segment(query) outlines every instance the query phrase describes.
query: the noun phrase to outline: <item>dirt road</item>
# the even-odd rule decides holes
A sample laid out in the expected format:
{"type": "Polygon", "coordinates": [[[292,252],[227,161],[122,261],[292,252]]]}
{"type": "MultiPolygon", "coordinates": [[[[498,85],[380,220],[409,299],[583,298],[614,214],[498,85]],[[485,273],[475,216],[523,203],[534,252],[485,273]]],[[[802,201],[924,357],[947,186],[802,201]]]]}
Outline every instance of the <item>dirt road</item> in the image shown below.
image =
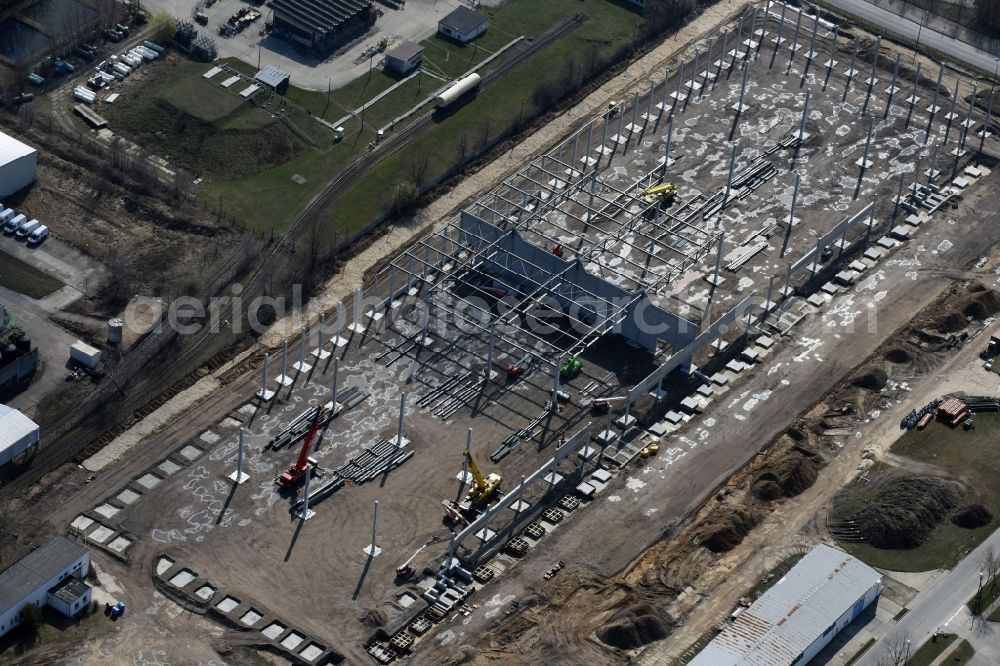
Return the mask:
{"type": "MultiPolygon", "coordinates": [[[[718,401],[677,440],[680,451],[632,473],[576,519],[572,529],[562,530],[542,542],[533,555],[489,589],[488,598],[523,599],[526,591],[537,590],[543,573],[555,560],[567,561],[569,569],[600,576],[600,582],[613,584],[615,574],[627,567],[666,531],[678,525],[739,467],[871,354],[879,346],[952,283],[941,271],[974,263],[984,250],[1000,242],[1000,230],[993,227],[1000,216],[984,207],[998,188],[996,175],[967,196],[957,211],[943,212],[922,228],[919,236],[882,263],[852,291],[836,298],[819,316],[810,316],[793,330],[794,338],[783,343],[779,351],[718,401]],[[975,220],[977,233],[971,235],[954,220],[975,220]],[[870,327],[866,317],[872,311],[878,316],[870,327]],[[685,456],[688,451],[698,448],[698,456],[685,456]]],[[[583,589],[552,621],[564,626],[580,623],[593,629],[593,610],[600,599],[583,589]]],[[[444,638],[457,644],[472,641],[498,620],[484,609],[477,612],[444,638]]],[[[793,544],[799,530],[779,521],[770,523],[757,544],[770,542],[776,551],[793,544]]],[[[543,655],[557,637],[551,627],[533,630],[534,643],[516,656],[518,660],[543,655]]],[[[803,525],[815,517],[826,496],[810,494],[804,507],[797,501],[789,509],[803,525]]],[[[857,463],[857,457],[847,454],[825,473],[835,487],[857,463]]],[[[733,566],[753,552],[755,564],[764,561],[759,552],[743,550],[731,555],[733,566]]],[[[591,643],[582,640],[571,649],[598,655],[591,643]]],[[[728,567],[722,566],[715,582],[726,580],[728,567]]],[[[670,640],[656,650],[671,649],[678,641],[670,640]]],[[[709,584],[693,593],[712,593],[713,585],[709,584]]]]}

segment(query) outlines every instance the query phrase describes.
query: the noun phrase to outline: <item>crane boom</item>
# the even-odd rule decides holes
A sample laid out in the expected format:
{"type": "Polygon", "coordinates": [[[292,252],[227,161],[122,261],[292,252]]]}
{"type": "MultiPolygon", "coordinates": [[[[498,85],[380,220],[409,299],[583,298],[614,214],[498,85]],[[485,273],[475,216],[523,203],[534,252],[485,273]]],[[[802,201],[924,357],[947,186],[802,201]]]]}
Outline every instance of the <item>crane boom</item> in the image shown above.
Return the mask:
{"type": "Polygon", "coordinates": [[[472,475],[478,487],[485,487],[487,484],[486,480],[479,469],[470,452],[466,451],[465,455],[468,462],[470,472],[472,475]]]}

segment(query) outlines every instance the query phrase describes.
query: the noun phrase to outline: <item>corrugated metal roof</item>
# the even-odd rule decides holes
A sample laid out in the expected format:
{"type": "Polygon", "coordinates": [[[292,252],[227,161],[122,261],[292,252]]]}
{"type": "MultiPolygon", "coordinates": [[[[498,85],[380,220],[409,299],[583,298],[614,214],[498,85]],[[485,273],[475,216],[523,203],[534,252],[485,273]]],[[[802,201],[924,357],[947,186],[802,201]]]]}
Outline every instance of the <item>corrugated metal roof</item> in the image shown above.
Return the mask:
{"type": "Polygon", "coordinates": [[[0,166],[5,165],[12,161],[31,154],[36,153],[35,149],[8,135],[0,132],[0,166]]]}
{"type": "Polygon", "coordinates": [[[688,666],[789,666],[849,609],[882,579],[881,574],[849,554],[821,543],[811,551],[777,583],[766,592],[713,640],[690,662],[688,666]]]}
{"type": "Polygon", "coordinates": [[[255,79],[273,88],[277,87],[284,81],[290,78],[290,74],[279,68],[269,63],[256,73],[255,79]]]}
{"type": "Polygon", "coordinates": [[[53,579],[69,565],[76,561],[86,553],[86,549],[62,535],[58,535],[49,542],[33,551],[0,573],[0,614],[21,602],[29,594],[53,579]]]}
{"type": "Polygon", "coordinates": [[[19,411],[8,406],[0,404],[0,452],[20,442],[23,438],[37,431],[39,426],[19,411]]]}

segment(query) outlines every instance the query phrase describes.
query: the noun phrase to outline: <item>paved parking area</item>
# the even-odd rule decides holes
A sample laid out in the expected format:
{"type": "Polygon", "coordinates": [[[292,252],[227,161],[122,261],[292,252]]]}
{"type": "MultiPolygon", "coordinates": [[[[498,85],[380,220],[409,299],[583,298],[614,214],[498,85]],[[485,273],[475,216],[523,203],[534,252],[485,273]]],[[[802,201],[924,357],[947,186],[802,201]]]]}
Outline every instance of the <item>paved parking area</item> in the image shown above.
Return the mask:
{"type": "MultiPolygon", "coordinates": [[[[326,90],[328,85],[335,89],[344,85],[367,71],[369,67],[368,60],[355,64],[355,60],[367,48],[378,43],[380,36],[384,34],[395,40],[420,41],[436,33],[438,21],[462,3],[458,0],[408,0],[403,10],[395,10],[381,4],[375,5],[384,12],[366,37],[341,54],[321,60],[298,51],[291,44],[276,38],[262,35],[265,20],[271,16],[271,10],[265,6],[261,7],[238,0],[220,0],[211,7],[203,10],[210,17],[207,26],[197,26],[200,32],[212,36],[218,45],[220,57],[235,57],[253,65],[273,64],[289,72],[293,85],[312,90],[326,90]],[[218,28],[232,15],[246,5],[262,10],[263,17],[240,34],[227,38],[218,35],[218,28]]],[[[192,19],[200,0],[149,0],[143,4],[153,13],[165,11],[176,17],[192,19]]]]}

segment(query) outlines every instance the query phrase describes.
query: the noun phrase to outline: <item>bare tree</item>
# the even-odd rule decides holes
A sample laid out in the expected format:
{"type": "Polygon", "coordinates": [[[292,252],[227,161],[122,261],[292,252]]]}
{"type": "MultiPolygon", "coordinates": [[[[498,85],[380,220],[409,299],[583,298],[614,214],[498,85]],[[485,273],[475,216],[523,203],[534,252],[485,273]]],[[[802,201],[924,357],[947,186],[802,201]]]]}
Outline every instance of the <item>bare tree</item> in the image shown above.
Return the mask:
{"type": "Polygon", "coordinates": [[[423,151],[418,154],[411,156],[408,166],[408,171],[411,178],[418,187],[422,187],[425,183],[427,172],[429,168],[429,159],[428,154],[423,151]]]}
{"type": "Polygon", "coordinates": [[[1000,572],[1000,556],[995,548],[989,547],[981,557],[979,563],[981,572],[983,576],[983,581],[984,589],[988,587],[992,590],[997,584],[997,577],[1000,572]]]}
{"type": "Polygon", "coordinates": [[[898,632],[883,639],[883,644],[880,652],[876,658],[875,662],[877,666],[900,666],[904,665],[911,655],[911,642],[907,633],[903,632],[898,632]]]}

